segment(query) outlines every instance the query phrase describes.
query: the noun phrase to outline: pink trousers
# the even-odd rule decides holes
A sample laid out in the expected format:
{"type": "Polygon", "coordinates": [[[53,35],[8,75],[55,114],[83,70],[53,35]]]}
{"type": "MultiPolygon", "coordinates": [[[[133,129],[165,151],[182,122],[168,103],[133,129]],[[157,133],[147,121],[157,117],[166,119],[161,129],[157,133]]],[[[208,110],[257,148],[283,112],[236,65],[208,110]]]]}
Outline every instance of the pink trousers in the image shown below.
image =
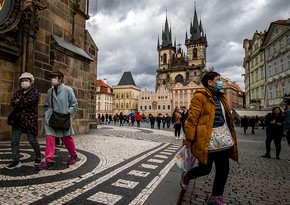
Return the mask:
{"type": "MultiPolygon", "coordinates": [[[[53,160],[54,153],[55,149],[55,137],[53,136],[47,135],[46,138],[46,145],[45,154],[45,158],[47,162],[52,162],[53,160]]],[[[66,148],[71,156],[75,156],[76,154],[76,150],[74,140],[71,135],[67,136],[62,137],[62,140],[66,148]]]]}

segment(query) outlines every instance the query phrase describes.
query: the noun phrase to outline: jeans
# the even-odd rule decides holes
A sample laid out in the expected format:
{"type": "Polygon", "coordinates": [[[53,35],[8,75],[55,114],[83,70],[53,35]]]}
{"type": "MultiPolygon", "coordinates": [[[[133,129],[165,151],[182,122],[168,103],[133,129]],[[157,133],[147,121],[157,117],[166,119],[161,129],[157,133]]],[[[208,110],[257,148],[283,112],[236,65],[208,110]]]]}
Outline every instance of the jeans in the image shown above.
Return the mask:
{"type": "Polygon", "coordinates": [[[279,157],[281,149],[281,144],[282,136],[284,135],[277,133],[267,133],[266,142],[266,154],[264,155],[270,156],[271,147],[271,143],[274,139],[274,142],[276,150],[276,157],[279,157]]]}
{"type": "MultiPolygon", "coordinates": [[[[13,161],[20,161],[20,152],[19,145],[20,139],[22,132],[21,128],[12,126],[11,141],[11,147],[12,151],[13,161]]],[[[33,149],[35,154],[35,158],[41,158],[40,146],[39,145],[37,138],[36,138],[37,136],[32,135],[34,134],[27,134],[27,135],[29,142],[33,149]]]]}
{"type": "Polygon", "coordinates": [[[212,189],[212,195],[215,196],[222,196],[224,192],[224,188],[228,177],[229,171],[229,150],[226,150],[218,152],[208,153],[208,163],[206,164],[199,162],[198,166],[193,168],[185,174],[190,179],[194,179],[198,177],[207,175],[211,172],[213,163],[214,161],[216,170],[215,176],[212,189]]]}

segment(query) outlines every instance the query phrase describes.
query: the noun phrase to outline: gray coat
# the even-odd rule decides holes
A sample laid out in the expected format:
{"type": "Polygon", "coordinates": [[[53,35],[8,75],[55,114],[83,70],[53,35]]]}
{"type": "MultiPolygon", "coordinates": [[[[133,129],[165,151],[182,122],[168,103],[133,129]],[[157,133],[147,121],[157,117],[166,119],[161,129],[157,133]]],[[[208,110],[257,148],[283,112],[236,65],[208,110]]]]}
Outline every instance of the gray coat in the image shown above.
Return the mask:
{"type": "Polygon", "coordinates": [[[74,131],[72,127],[72,115],[77,109],[77,100],[74,94],[73,89],[63,84],[62,84],[58,87],[57,91],[57,95],[54,88],[50,88],[47,93],[47,95],[44,106],[45,122],[45,134],[53,136],[58,137],[68,136],[74,134],[74,131]],[[69,129],[67,130],[62,130],[51,128],[49,125],[49,120],[53,110],[57,112],[58,112],[66,114],[69,113],[71,114],[70,120],[71,124],[69,129]],[[53,108],[52,110],[51,98],[51,93],[53,89],[53,108]]]}

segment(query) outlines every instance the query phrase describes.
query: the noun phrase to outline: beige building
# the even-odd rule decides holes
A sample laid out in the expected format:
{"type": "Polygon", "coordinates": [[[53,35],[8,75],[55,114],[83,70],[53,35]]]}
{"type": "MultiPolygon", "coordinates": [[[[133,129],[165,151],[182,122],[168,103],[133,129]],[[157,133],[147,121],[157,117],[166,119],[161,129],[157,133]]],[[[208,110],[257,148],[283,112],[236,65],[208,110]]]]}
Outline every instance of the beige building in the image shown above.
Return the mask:
{"type": "Polygon", "coordinates": [[[114,97],[113,90],[106,82],[106,80],[97,80],[96,83],[96,115],[101,114],[99,115],[106,114],[112,114],[113,116],[113,99],[114,97]]]}
{"type": "Polygon", "coordinates": [[[265,108],[271,108],[275,106],[279,106],[281,104],[284,95],[290,93],[290,19],[286,20],[278,20],[271,23],[262,46],[265,54],[266,83],[265,108]]]}
{"type": "Polygon", "coordinates": [[[98,49],[89,33],[86,29],[86,22],[89,18],[88,12],[89,4],[89,0],[77,1],[66,1],[52,0],[48,1],[28,0],[22,0],[20,1],[2,1],[2,6],[0,10],[0,99],[0,139],[6,139],[10,138],[10,131],[11,127],[6,124],[7,117],[11,109],[10,104],[10,100],[17,89],[19,89],[19,83],[18,78],[22,72],[29,72],[33,74],[35,78],[35,87],[39,90],[40,96],[39,109],[39,136],[44,136],[43,128],[44,126],[44,114],[43,105],[47,94],[47,90],[51,87],[51,83],[49,75],[52,70],[58,69],[64,73],[64,83],[72,87],[78,100],[78,110],[73,121],[73,126],[76,133],[87,133],[90,127],[96,127],[95,116],[96,101],[95,96],[95,88],[97,60],[98,49]]]}
{"type": "Polygon", "coordinates": [[[122,77],[119,82],[118,85],[112,86],[114,93],[114,104],[113,111],[116,115],[117,112],[118,114],[121,112],[125,115],[127,115],[133,112],[134,113],[138,111],[138,97],[141,91],[142,90],[138,87],[137,87],[132,76],[131,72],[124,72],[122,77]]]}
{"type": "Polygon", "coordinates": [[[167,113],[170,117],[173,111],[172,106],[172,92],[163,86],[160,86],[156,92],[153,92],[146,89],[143,92],[142,90],[140,94],[138,97],[138,112],[140,112],[140,114],[145,114],[145,116],[147,116],[151,113],[153,116],[157,116],[158,114],[162,114],[164,117],[167,113]]]}
{"type": "Polygon", "coordinates": [[[223,84],[223,90],[222,88],[221,92],[225,93],[227,99],[230,107],[231,109],[242,108],[243,108],[244,94],[244,93],[241,89],[239,85],[234,82],[230,81],[232,80],[222,78],[223,84]]]}
{"type": "Polygon", "coordinates": [[[173,98],[172,101],[172,105],[173,109],[176,107],[186,106],[187,110],[189,108],[191,100],[194,94],[197,89],[203,88],[203,86],[200,82],[198,83],[194,82],[190,82],[190,83],[184,86],[183,84],[179,83],[176,84],[172,89],[172,94],[173,98]]]}
{"type": "Polygon", "coordinates": [[[248,109],[250,106],[250,66],[249,59],[251,52],[251,40],[248,39],[244,39],[243,43],[243,47],[245,51],[245,55],[243,61],[243,66],[245,70],[245,73],[241,75],[244,76],[245,88],[245,98],[244,107],[248,109]]]}

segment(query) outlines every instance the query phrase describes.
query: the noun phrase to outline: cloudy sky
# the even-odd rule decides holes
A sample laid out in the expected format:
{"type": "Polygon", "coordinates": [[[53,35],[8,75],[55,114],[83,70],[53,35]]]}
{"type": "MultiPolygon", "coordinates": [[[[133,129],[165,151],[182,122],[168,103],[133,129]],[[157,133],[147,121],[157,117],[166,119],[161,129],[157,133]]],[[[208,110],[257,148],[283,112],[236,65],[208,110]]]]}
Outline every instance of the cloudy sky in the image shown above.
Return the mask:
{"type": "MultiPolygon", "coordinates": [[[[124,71],[131,71],[136,84],[143,90],[145,87],[154,92],[156,71],[158,64],[158,53],[156,49],[158,36],[160,36],[165,23],[167,9],[167,16],[172,32],[173,39],[176,38],[176,42],[183,44],[182,48],[186,51],[184,44],[186,30],[187,32],[194,15],[194,0],[91,0],[89,14],[91,18],[87,23],[87,27],[95,42],[99,49],[97,78],[102,79],[106,78],[109,85],[117,85],[124,71]]],[[[237,82],[243,90],[244,84],[241,74],[245,72],[242,66],[244,54],[243,44],[243,40],[247,38],[251,39],[256,30],[261,31],[268,29],[271,22],[281,19],[286,19],[290,18],[290,0],[196,0],[197,16],[202,23],[207,35],[208,44],[207,51],[207,68],[214,67],[216,71],[222,74],[222,76],[237,82]]]]}

